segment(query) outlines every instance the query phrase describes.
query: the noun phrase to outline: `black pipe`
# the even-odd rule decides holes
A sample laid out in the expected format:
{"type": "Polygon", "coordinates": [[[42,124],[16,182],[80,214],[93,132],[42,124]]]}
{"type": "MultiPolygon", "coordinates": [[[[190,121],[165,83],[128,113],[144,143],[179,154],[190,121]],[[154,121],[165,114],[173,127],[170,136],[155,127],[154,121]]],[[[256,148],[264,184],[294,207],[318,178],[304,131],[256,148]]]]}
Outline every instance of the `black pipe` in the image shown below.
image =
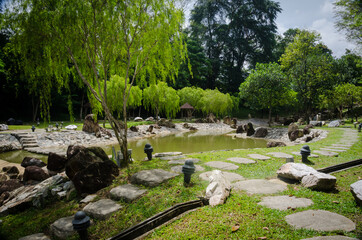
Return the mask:
{"type": "Polygon", "coordinates": [[[362,165],[362,159],[357,159],[359,160],[355,160],[339,164],[331,166],[324,168],[316,170],[323,173],[330,173],[335,172],[352,167],[356,167],[357,166],[362,165]]]}

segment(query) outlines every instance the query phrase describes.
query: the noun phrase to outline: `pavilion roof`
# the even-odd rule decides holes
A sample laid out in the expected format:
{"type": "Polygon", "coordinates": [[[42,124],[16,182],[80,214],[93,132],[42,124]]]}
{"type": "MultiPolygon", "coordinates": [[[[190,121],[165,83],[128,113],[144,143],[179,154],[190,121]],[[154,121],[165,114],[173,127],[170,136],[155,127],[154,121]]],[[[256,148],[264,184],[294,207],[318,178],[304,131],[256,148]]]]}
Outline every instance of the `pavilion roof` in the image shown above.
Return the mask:
{"type": "Polygon", "coordinates": [[[186,103],[184,104],[179,108],[184,109],[194,109],[190,104],[186,103]]]}

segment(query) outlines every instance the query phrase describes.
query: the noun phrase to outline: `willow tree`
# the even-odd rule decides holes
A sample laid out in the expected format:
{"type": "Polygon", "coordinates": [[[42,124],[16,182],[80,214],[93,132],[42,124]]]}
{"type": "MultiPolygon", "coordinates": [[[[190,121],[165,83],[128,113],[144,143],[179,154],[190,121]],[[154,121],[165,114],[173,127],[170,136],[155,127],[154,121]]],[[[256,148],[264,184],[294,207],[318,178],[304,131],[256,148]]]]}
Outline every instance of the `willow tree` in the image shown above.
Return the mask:
{"type": "MultiPolygon", "coordinates": [[[[137,82],[154,81],[155,77],[162,80],[167,78],[174,79],[178,72],[179,65],[185,58],[186,50],[181,31],[183,20],[183,13],[175,7],[173,0],[106,0],[102,1],[92,0],[13,0],[12,7],[5,10],[3,28],[9,29],[11,45],[21,57],[23,67],[30,82],[41,87],[40,95],[46,105],[50,100],[50,89],[52,85],[67,86],[71,74],[84,84],[95,99],[101,106],[114,131],[124,157],[127,160],[127,128],[122,128],[122,124],[113,116],[107,102],[107,86],[110,76],[116,74],[122,77],[124,81],[123,98],[123,123],[127,126],[127,104],[132,86],[137,82]],[[42,83],[38,84],[41,79],[42,83]]],[[[129,165],[126,161],[122,165],[129,165]]]]}

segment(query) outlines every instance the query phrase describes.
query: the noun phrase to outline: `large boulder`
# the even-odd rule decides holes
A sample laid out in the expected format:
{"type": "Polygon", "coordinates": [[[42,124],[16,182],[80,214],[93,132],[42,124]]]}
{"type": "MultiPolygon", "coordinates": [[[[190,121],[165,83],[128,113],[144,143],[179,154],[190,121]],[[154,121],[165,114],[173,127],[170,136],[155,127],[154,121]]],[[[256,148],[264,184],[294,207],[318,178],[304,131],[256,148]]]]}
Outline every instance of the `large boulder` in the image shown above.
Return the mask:
{"type": "Polygon", "coordinates": [[[23,184],[21,184],[19,180],[15,179],[11,179],[6,181],[5,181],[1,183],[0,184],[0,195],[5,192],[10,192],[14,190],[23,186],[23,184]]]}
{"type": "Polygon", "coordinates": [[[131,126],[130,129],[132,132],[138,132],[139,130],[137,126],[131,126]]]}
{"type": "Polygon", "coordinates": [[[206,118],[206,122],[209,123],[216,123],[218,121],[214,114],[213,113],[209,113],[209,114],[206,118]]]}
{"type": "Polygon", "coordinates": [[[157,123],[159,126],[163,126],[169,128],[175,128],[175,124],[170,120],[164,119],[159,120],[157,123]]]}
{"type": "Polygon", "coordinates": [[[279,142],[277,141],[273,142],[275,141],[271,142],[268,142],[267,145],[268,148],[277,147],[283,147],[287,145],[283,142],[279,142]]]}
{"type": "Polygon", "coordinates": [[[253,125],[250,121],[247,125],[247,130],[245,127],[246,133],[247,131],[247,136],[252,136],[255,132],[254,127],[253,129],[253,125]]]}
{"type": "Polygon", "coordinates": [[[335,120],[331,122],[328,124],[328,127],[339,127],[341,125],[341,121],[339,120],[335,120]]]}
{"type": "Polygon", "coordinates": [[[290,141],[294,141],[298,138],[300,138],[304,136],[303,130],[299,129],[296,130],[291,132],[289,136],[289,133],[288,133],[290,141]]]}
{"type": "Polygon", "coordinates": [[[134,120],[135,122],[139,122],[143,121],[143,118],[139,117],[135,117],[134,120]]]}
{"type": "Polygon", "coordinates": [[[299,129],[298,125],[294,123],[290,123],[292,124],[289,124],[288,129],[288,135],[290,139],[290,134],[295,131],[299,129]]]}
{"type": "Polygon", "coordinates": [[[223,122],[224,124],[231,125],[232,124],[232,120],[231,117],[227,116],[225,118],[224,116],[223,122]]]}
{"type": "Polygon", "coordinates": [[[236,133],[241,134],[239,133],[244,133],[244,129],[243,125],[241,125],[237,127],[236,133]]]}
{"type": "Polygon", "coordinates": [[[24,182],[32,180],[37,181],[43,181],[48,178],[49,178],[49,174],[45,172],[42,168],[35,166],[30,166],[26,167],[24,172],[23,179],[24,182]]]}
{"type": "Polygon", "coordinates": [[[47,169],[49,169],[51,171],[60,172],[64,170],[65,168],[65,167],[67,160],[68,159],[55,153],[49,152],[48,158],[48,162],[47,169]]]}
{"type": "Polygon", "coordinates": [[[4,124],[0,124],[0,131],[4,131],[9,130],[8,125],[4,124]]]}
{"type": "Polygon", "coordinates": [[[336,177],[332,176],[332,175],[319,172],[313,172],[315,173],[310,173],[310,174],[303,177],[301,183],[303,186],[314,190],[318,190],[327,191],[331,190],[335,188],[336,181],[336,177]]]}
{"type": "Polygon", "coordinates": [[[102,148],[98,147],[93,147],[87,148],[80,146],[69,146],[67,152],[67,156],[68,160],[66,164],[66,174],[73,182],[77,191],[80,193],[87,193],[91,194],[105,187],[110,185],[115,177],[119,175],[119,171],[117,165],[109,159],[107,155],[102,148]]]}
{"type": "Polygon", "coordinates": [[[259,127],[255,129],[254,137],[263,138],[267,136],[268,132],[267,128],[263,127],[259,127]]]}
{"type": "Polygon", "coordinates": [[[22,160],[21,166],[25,168],[29,166],[37,166],[41,168],[47,165],[42,161],[39,159],[31,157],[24,157],[23,162],[22,160]]]}
{"type": "Polygon", "coordinates": [[[230,181],[226,178],[220,170],[214,170],[209,178],[210,182],[206,190],[206,199],[209,199],[209,204],[212,206],[223,204],[228,196],[229,196],[231,189],[231,185],[230,181]]]}
{"type": "Polygon", "coordinates": [[[362,206],[362,180],[360,180],[350,185],[352,195],[353,195],[356,201],[359,206],[362,206]]]}
{"type": "Polygon", "coordinates": [[[301,180],[303,177],[312,173],[317,173],[317,171],[313,168],[301,163],[287,163],[283,165],[277,170],[277,172],[278,176],[281,177],[294,180],[301,180]]]}
{"type": "Polygon", "coordinates": [[[99,126],[97,121],[94,118],[94,114],[88,114],[85,118],[83,125],[82,131],[90,133],[95,133],[96,136],[99,137],[101,136],[100,131],[100,126],[99,126]]]}

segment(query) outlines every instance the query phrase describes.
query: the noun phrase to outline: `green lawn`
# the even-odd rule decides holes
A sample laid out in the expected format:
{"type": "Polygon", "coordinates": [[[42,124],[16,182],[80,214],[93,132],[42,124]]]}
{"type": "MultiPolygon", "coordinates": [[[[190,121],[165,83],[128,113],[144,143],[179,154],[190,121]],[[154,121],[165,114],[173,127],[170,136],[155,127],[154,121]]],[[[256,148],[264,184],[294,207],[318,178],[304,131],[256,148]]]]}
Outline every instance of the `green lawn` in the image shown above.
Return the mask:
{"type": "MultiPolygon", "coordinates": [[[[249,195],[245,193],[232,191],[230,196],[224,205],[213,207],[207,206],[200,208],[165,226],[159,228],[146,238],[151,239],[256,239],[260,237],[267,237],[267,239],[300,239],[322,235],[335,235],[339,234],[351,237],[362,236],[362,208],[357,206],[348,186],[362,177],[362,167],[357,167],[349,170],[334,174],[337,178],[337,187],[336,191],[325,193],[304,188],[297,184],[289,185],[287,190],[277,195],[290,195],[309,198],[315,203],[309,207],[301,209],[282,211],[270,209],[257,204],[261,199],[263,195],[249,195]],[[288,225],[284,219],[284,216],[308,209],[319,209],[331,211],[346,216],[357,224],[357,230],[353,232],[318,232],[307,230],[296,230],[288,225]],[[232,227],[236,225],[241,227],[233,233],[232,227]]],[[[204,195],[208,182],[202,181],[198,178],[199,173],[195,173],[192,177],[193,186],[188,188],[183,187],[183,176],[181,175],[155,188],[147,188],[148,192],[145,196],[131,203],[119,202],[124,207],[106,221],[94,220],[94,224],[89,229],[90,239],[106,239],[178,203],[196,199],[204,195]]],[[[79,203],[80,198],[76,198],[69,201],[64,200],[49,204],[43,209],[36,209],[32,208],[20,213],[1,218],[3,223],[0,229],[0,239],[1,234],[11,240],[27,235],[40,232],[49,233],[49,225],[59,218],[74,215],[76,211],[80,210],[85,206],[79,203]]],[[[302,145],[278,148],[264,149],[249,149],[234,151],[223,151],[208,153],[193,154],[190,156],[201,159],[198,165],[203,165],[206,171],[213,169],[202,164],[209,161],[225,161],[230,157],[246,157],[250,153],[264,154],[277,151],[288,153],[299,151],[302,145]]],[[[277,169],[286,161],[282,159],[273,158],[266,161],[260,161],[256,164],[247,165],[231,172],[237,173],[248,179],[261,178],[275,178],[277,169]]],[[[362,135],[359,136],[360,141],[354,144],[352,148],[346,152],[340,153],[338,157],[329,157],[309,158],[316,164],[312,167],[316,169],[340,163],[361,158],[362,142],[362,135]]],[[[148,162],[136,162],[131,165],[130,174],[146,169],[160,168],[170,170],[169,164],[165,161],[155,159],[148,162]]],[[[342,130],[337,128],[328,129],[329,133],[327,138],[314,143],[308,144],[312,150],[341,141],[342,130]]],[[[98,192],[99,199],[108,197],[111,188],[128,182],[126,170],[121,170],[121,174],[112,185],[98,192]]],[[[295,157],[295,162],[301,162],[301,157],[295,157]]]]}

